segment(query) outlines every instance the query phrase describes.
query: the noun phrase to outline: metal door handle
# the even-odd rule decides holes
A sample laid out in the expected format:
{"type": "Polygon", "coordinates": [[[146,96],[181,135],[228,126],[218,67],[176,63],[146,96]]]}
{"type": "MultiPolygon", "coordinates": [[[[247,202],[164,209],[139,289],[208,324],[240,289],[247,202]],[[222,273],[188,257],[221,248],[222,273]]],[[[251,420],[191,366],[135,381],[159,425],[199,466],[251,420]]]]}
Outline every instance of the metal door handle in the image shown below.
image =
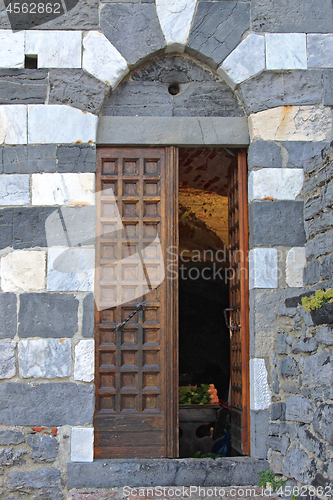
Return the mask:
{"type": "Polygon", "coordinates": [[[234,310],[234,308],[228,308],[224,309],[224,316],[226,325],[228,329],[232,331],[233,330],[237,327],[236,326],[233,321],[233,317],[230,322],[230,319],[229,321],[230,315],[228,319],[228,312],[233,312],[234,310]]]}

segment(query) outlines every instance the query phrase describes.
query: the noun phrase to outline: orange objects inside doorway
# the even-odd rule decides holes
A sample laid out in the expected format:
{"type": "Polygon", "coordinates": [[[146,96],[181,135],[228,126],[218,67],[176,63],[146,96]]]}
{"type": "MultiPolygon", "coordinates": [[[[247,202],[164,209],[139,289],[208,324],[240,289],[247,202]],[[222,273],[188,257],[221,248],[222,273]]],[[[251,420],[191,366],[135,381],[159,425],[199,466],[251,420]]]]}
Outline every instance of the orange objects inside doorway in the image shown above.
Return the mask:
{"type": "MultiPolygon", "coordinates": [[[[178,390],[179,386],[179,347],[182,343],[182,334],[178,337],[179,321],[183,312],[178,310],[179,280],[179,245],[192,242],[192,248],[186,248],[193,256],[195,235],[201,234],[197,227],[213,242],[210,246],[218,250],[218,241],[223,240],[218,227],[218,218],[211,213],[211,220],[197,222],[203,197],[210,201],[202,213],[207,215],[220,201],[226,205],[227,250],[228,260],[224,267],[228,272],[229,299],[228,320],[230,335],[230,371],[228,375],[228,396],[231,413],[231,437],[233,450],[238,454],[249,455],[249,397],[248,244],[246,151],[221,148],[132,147],[100,147],[97,152],[96,203],[96,275],[95,279],[96,407],[94,419],[95,437],[95,458],[173,458],[179,456],[178,390]]],[[[221,310],[218,321],[226,328],[221,310]]],[[[200,377],[197,372],[190,377],[200,377]]]]}

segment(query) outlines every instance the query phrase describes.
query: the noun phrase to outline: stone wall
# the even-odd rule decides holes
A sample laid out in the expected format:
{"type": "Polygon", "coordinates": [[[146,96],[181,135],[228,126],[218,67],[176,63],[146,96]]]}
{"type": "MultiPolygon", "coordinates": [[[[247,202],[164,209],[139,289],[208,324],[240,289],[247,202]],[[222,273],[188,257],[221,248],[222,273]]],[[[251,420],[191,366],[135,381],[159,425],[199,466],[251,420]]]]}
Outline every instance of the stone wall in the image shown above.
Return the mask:
{"type": "MultiPolygon", "coordinates": [[[[181,10],[171,0],[102,0],[65,0],[67,14],[32,26],[22,25],[13,33],[2,0],[0,19],[0,257],[1,261],[0,326],[1,349],[0,430],[1,498],[62,499],[66,492],[66,462],[92,461],[93,369],[93,261],[95,144],[99,117],[141,119],[133,128],[153,133],[144,120],[156,116],[164,138],[167,118],[177,121],[180,135],[186,117],[197,131],[191,145],[218,145],[226,127],[208,117],[249,117],[249,212],[251,269],[259,270],[251,278],[250,302],[251,378],[251,448],[253,457],[266,458],[269,433],[269,458],[275,471],[300,482],[321,481],[321,475],[332,478],[332,449],[325,422],[330,417],[329,390],[331,332],[328,328],[315,329],[299,305],[285,301],[306,291],[305,285],[321,286],[330,281],[329,185],[329,163],[321,170],[318,158],[311,161],[332,139],[333,12],[331,1],[293,0],[273,3],[269,0],[183,1],[181,10]],[[25,69],[25,55],[37,55],[37,69],[25,69]],[[168,92],[169,83],[179,83],[181,92],[173,98],[168,92]],[[68,260],[75,272],[66,272],[68,260]],[[307,260],[304,280],[302,270],[307,260]]],[[[178,131],[167,144],[179,144],[178,131]]]]}
{"type": "Polygon", "coordinates": [[[1,498],[32,498],[61,500],[66,483],[66,466],[72,460],[93,460],[93,434],[92,421],[94,409],[94,298],[92,293],[94,284],[94,256],[95,218],[94,195],[95,149],[93,145],[43,145],[5,146],[1,148],[0,207],[0,260],[1,264],[0,323],[0,434],[1,498]],[[62,262],[69,262],[73,272],[68,274],[62,262]]]}
{"type": "MultiPolygon", "coordinates": [[[[333,441],[332,437],[333,397],[332,387],[333,373],[333,358],[332,354],[333,330],[331,325],[314,326],[311,316],[302,308],[300,295],[281,293],[275,299],[278,307],[271,317],[272,323],[270,327],[274,337],[272,347],[275,351],[272,362],[272,402],[270,413],[268,431],[268,457],[274,472],[307,485],[326,487],[332,486],[333,478],[333,441]]],[[[324,147],[322,152],[305,162],[304,203],[306,266],[304,272],[304,284],[311,285],[311,290],[326,288],[332,285],[333,268],[330,263],[333,247],[332,233],[333,221],[332,210],[333,200],[331,192],[332,181],[333,153],[331,145],[324,147]]],[[[265,294],[261,299],[260,307],[268,309],[274,296],[265,294]]],[[[303,288],[302,293],[309,293],[309,288],[303,288]]]]}

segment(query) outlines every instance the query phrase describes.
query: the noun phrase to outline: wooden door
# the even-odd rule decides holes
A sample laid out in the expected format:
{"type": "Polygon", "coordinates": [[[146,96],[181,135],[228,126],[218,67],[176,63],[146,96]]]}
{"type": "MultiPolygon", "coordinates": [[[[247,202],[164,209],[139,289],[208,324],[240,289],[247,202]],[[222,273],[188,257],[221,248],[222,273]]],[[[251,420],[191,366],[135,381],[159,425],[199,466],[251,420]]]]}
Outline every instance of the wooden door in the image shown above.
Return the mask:
{"type": "Polygon", "coordinates": [[[249,299],[248,268],[248,219],[246,150],[238,152],[237,164],[229,169],[229,241],[230,263],[230,275],[229,290],[231,314],[231,323],[233,327],[230,331],[231,369],[231,404],[232,446],[235,450],[244,455],[250,455],[249,426],[249,315],[248,309],[249,299]]]}
{"type": "Polygon", "coordinates": [[[95,434],[95,458],[136,458],[176,457],[178,453],[178,386],[177,281],[164,278],[167,247],[177,246],[178,174],[178,151],[172,147],[162,148],[98,148],[96,199],[96,304],[95,334],[96,348],[96,408],[94,420],[95,434]]]}

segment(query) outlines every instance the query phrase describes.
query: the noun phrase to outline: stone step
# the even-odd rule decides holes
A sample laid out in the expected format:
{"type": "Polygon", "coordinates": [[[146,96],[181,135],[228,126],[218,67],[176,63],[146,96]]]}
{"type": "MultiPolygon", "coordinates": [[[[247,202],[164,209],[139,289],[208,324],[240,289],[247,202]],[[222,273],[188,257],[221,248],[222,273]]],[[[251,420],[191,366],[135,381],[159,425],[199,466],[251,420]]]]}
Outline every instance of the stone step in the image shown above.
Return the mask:
{"type": "Polygon", "coordinates": [[[239,500],[252,498],[254,500],[281,500],[278,495],[268,490],[261,487],[247,486],[232,486],[230,487],[216,486],[209,487],[195,486],[186,487],[182,486],[144,487],[140,487],[132,488],[128,487],[103,489],[104,488],[90,489],[74,489],[69,491],[68,500],[208,500],[212,498],[224,500],[239,500]]]}
{"type": "Polygon", "coordinates": [[[258,485],[259,473],[269,467],[267,460],[260,460],[249,457],[228,457],[213,460],[209,458],[199,459],[126,459],[96,460],[90,463],[70,462],[67,467],[67,480],[68,488],[102,488],[150,486],[231,486],[236,484],[240,486],[250,485],[254,486],[258,485]]]}

